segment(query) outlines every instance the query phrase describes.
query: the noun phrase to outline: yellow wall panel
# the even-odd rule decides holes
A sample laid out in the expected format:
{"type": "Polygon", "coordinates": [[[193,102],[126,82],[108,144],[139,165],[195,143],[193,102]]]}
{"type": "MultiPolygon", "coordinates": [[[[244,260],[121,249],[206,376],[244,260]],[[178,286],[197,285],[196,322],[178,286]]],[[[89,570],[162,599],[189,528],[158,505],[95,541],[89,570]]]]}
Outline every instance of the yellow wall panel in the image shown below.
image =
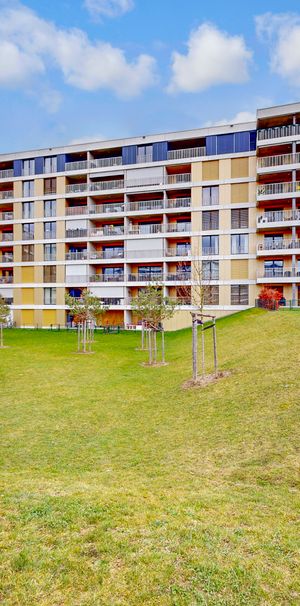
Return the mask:
{"type": "Polygon", "coordinates": [[[235,184],[231,184],[231,202],[234,203],[241,203],[248,202],[249,200],[249,191],[248,183],[239,183],[235,184]]]}
{"type": "Polygon", "coordinates": [[[219,179],[221,180],[226,179],[230,179],[231,175],[231,160],[229,159],[224,159],[219,161],[219,179]]]}
{"type": "Polygon", "coordinates": [[[33,305],[34,303],[34,288],[23,288],[22,291],[22,304],[27,305],[33,305]]]}
{"type": "Polygon", "coordinates": [[[26,266],[21,268],[21,281],[24,283],[33,283],[34,281],[34,267],[29,267],[31,266],[26,267],[26,266]]]}
{"type": "Polygon", "coordinates": [[[192,178],[192,182],[201,182],[202,180],[202,168],[203,162],[194,162],[196,163],[192,163],[191,168],[192,178]]]}
{"type": "Polygon", "coordinates": [[[213,180],[218,180],[219,178],[219,161],[217,160],[213,160],[215,161],[211,161],[203,162],[202,171],[202,179],[203,181],[208,180],[208,181],[213,180]]]}
{"type": "Polygon", "coordinates": [[[249,275],[248,266],[248,259],[244,259],[246,260],[232,260],[231,263],[231,278],[236,280],[237,279],[248,279],[248,273],[249,275]]]}
{"type": "Polygon", "coordinates": [[[42,321],[42,325],[45,326],[49,326],[52,324],[56,325],[56,319],[57,321],[56,315],[56,311],[55,309],[51,310],[43,310],[42,321]]]}
{"type": "Polygon", "coordinates": [[[22,310],[21,315],[21,325],[24,326],[34,326],[34,310],[22,310]]]}
{"type": "Polygon", "coordinates": [[[249,175],[249,164],[248,157],[244,157],[246,158],[236,158],[231,160],[231,177],[234,178],[248,177],[249,175]]]}

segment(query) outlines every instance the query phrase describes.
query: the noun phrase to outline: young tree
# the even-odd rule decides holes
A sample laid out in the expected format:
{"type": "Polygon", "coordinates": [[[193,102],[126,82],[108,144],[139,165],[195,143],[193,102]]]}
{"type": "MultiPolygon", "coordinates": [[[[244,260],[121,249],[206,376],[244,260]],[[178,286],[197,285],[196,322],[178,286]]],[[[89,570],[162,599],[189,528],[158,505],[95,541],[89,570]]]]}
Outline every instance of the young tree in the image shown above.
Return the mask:
{"type": "Polygon", "coordinates": [[[135,299],[132,308],[138,318],[142,323],[146,330],[148,338],[149,365],[157,364],[157,333],[161,332],[162,359],[162,363],[165,363],[164,330],[163,325],[163,321],[171,318],[174,314],[176,306],[176,302],[168,297],[163,296],[163,287],[159,284],[149,283],[138,295],[135,299]]]}
{"type": "Polygon", "coordinates": [[[8,317],[10,312],[9,307],[4,300],[5,299],[0,298],[0,348],[4,348],[3,331],[3,326],[7,323],[8,317]]]}
{"type": "Polygon", "coordinates": [[[80,298],[74,297],[68,294],[66,296],[66,304],[69,308],[70,312],[73,316],[78,328],[78,345],[77,352],[87,353],[87,345],[90,353],[91,351],[91,345],[93,337],[94,328],[98,319],[102,317],[108,308],[104,306],[99,298],[93,295],[88,289],[83,290],[80,298]]]}
{"type": "Polygon", "coordinates": [[[261,290],[259,294],[259,303],[260,307],[271,310],[277,310],[278,308],[278,302],[281,300],[282,296],[278,290],[270,287],[265,286],[261,290]]]}

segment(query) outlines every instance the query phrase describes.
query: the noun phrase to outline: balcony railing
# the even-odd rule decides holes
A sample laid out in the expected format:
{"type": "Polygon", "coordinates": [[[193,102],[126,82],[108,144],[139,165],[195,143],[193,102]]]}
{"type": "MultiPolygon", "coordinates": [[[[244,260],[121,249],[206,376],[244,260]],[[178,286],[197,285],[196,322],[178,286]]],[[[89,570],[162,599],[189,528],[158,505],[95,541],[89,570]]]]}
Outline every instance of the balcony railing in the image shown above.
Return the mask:
{"type": "Polygon", "coordinates": [[[9,211],[5,211],[5,212],[0,213],[0,221],[9,221],[13,220],[14,216],[13,212],[9,211]]]}
{"type": "Polygon", "coordinates": [[[294,210],[296,211],[291,210],[281,211],[267,211],[262,215],[258,217],[257,222],[258,226],[262,226],[265,224],[270,223],[295,222],[300,221],[300,209],[294,210]]]}
{"type": "Polygon", "coordinates": [[[272,268],[268,269],[265,269],[263,273],[259,272],[257,276],[259,278],[285,278],[300,277],[300,271],[290,268],[272,268]]]}
{"type": "Polygon", "coordinates": [[[110,180],[106,181],[103,181],[88,183],[68,184],[66,187],[66,193],[84,193],[90,191],[90,192],[105,191],[112,189],[120,189],[124,188],[124,180],[110,180]]]}
{"type": "Polygon", "coordinates": [[[124,275],[125,274],[122,273],[118,274],[95,274],[90,276],[89,278],[89,282],[124,282],[124,275]]]}
{"type": "Polygon", "coordinates": [[[168,281],[178,281],[182,282],[191,281],[191,272],[187,271],[185,272],[183,272],[169,273],[165,275],[165,279],[168,281]]]}
{"type": "Polygon", "coordinates": [[[287,137],[291,137],[300,134],[300,125],[298,124],[292,125],[282,126],[259,130],[257,134],[258,141],[277,138],[287,137]]]}
{"type": "Polygon", "coordinates": [[[86,237],[88,236],[88,230],[86,229],[67,229],[66,232],[66,238],[70,238],[74,239],[86,237]]]}
{"type": "Polygon", "coordinates": [[[79,171],[83,170],[101,168],[117,166],[122,164],[122,156],[116,157],[95,159],[88,161],[83,161],[67,162],[65,165],[65,171],[79,171]]]}
{"type": "Polygon", "coordinates": [[[193,147],[195,148],[191,148],[174,150],[169,151],[167,156],[168,160],[176,160],[192,158],[204,156],[206,155],[206,147],[193,147]]]}
{"type": "Polygon", "coordinates": [[[179,174],[167,175],[166,183],[169,184],[175,184],[186,183],[191,182],[191,173],[183,173],[179,174]]]}
{"type": "Polygon", "coordinates": [[[104,259],[106,260],[113,259],[117,259],[124,258],[124,249],[120,249],[118,250],[110,251],[106,250],[91,252],[89,255],[89,259],[92,260],[104,259]]]}
{"type": "Polygon", "coordinates": [[[123,213],[124,211],[124,204],[122,203],[110,203],[112,204],[107,203],[109,204],[96,205],[89,208],[89,213],[92,214],[99,214],[118,213],[123,213]]]}
{"type": "Polygon", "coordinates": [[[158,209],[159,210],[164,208],[164,200],[162,199],[156,199],[156,200],[134,201],[129,202],[127,205],[127,209],[130,211],[143,211],[154,210],[158,209]]]}
{"type": "Polygon", "coordinates": [[[180,223],[169,223],[166,227],[166,232],[171,233],[186,232],[190,232],[191,230],[191,223],[189,222],[184,222],[180,223]]]}
{"type": "Polygon", "coordinates": [[[296,153],[294,154],[288,154],[269,156],[263,157],[259,157],[257,161],[257,167],[258,169],[278,167],[281,166],[295,164],[300,164],[300,153],[296,153]]]}
{"type": "Polygon", "coordinates": [[[286,194],[298,192],[300,195],[300,180],[295,182],[288,182],[278,183],[262,184],[257,187],[257,195],[260,196],[275,195],[282,194],[286,194]]]}
{"type": "Polygon", "coordinates": [[[87,259],[87,251],[85,250],[83,251],[77,251],[71,252],[73,251],[67,252],[65,256],[66,260],[70,261],[85,260],[87,259]]]}
{"type": "Polygon", "coordinates": [[[14,176],[14,170],[12,169],[7,169],[5,170],[0,170],[0,179],[13,178],[14,176]]]}
{"type": "Polygon", "coordinates": [[[263,251],[272,251],[291,250],[300,249],[300,240],[282,239],[283,240],[273,241],[268,241],[261,243],[260,242],[257,246],[257,250],[258,252],[263,251]]]}
{"type": "Polygon", "coordinates": [[[155,273],[149,272],[148,273],[144,272],[145,273],[134,273],[128,274],[128,281],[132,282],[141,281],[147,282],[154,281],[162,281],[163,279],[163,272],[159,272],[155,273]]]}
{"type": "Polygon", "coordinates": [[[0,276],[0,284],[9,284],[13,283],[13,276],[0,276]]]}
{"type": "Polygon", "coordinates": [[[8,199],[13,198],[13,190],[9,190],[5,191],[0,191],[0,199],[8,199]]]}
{"type": "Polygon", "coordinates": [[[143,225],[133,225],[129,226],[129,228],[128,232],[130,235],[141,234],[146,235],[153,234],[162,233],[163,229],[163,224],[151,224],[145,225],[141,224],[143,225]]]}
{"type": "Polygon", "coordinates": [[[13,241],[13,232],[2,232],[2,241],[13,241]]]}
{"type": "Polygon", "coordinates": [[[90,230],[89,234],[91,237],[112,236],[122,236],[124,233],[124,226],[122,225],[118,225],[116,226],[106,226],[95,228],[90,230]]]}
{"type": "Polygon", "coordinates": [[[189,197],[185,197],[181,198],[176,198],[172,199],[172,198],[166,200],[166,208],[170,209],[181,208],[189,208],[191,205],[191,198],[189,197]]]}
{"type": "Polygon", "coordinates": [[[0,259],[0,263],[12,263],[13,261],[13,253],[4,253],[0,259]]]}
{"type": "Polygon", "coordinates": [[[202,250],[202,255],[205,256],[217,255],[219,254],[219,250],[218,247],[203,247],[202,250]]]}
{"type": "Polygon", "coordinates": [[[166,251],[166,256],[170,257],[174,257],[191,256],[191,249],[189,248],[184,248],[180,250],[181,249],[173,248],[168,248],[166,251]]]}
{"type": "Polygon", "coordinates": [[[81,206],[67,207],[66,210],[66,215],[69,216],[75,216],[88,214],[89,210],[89,207],[85,205],[86,206],[81,206]]]}

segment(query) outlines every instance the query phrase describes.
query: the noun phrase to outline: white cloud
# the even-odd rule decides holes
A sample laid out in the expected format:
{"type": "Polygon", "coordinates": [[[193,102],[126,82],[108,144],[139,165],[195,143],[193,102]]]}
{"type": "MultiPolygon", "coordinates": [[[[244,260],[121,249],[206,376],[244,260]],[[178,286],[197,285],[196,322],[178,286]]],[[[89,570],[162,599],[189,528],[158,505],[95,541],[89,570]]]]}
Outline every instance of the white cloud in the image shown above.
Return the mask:
{"type": "Polygon", "coordinates": [[[133,9],[134,5],[133,0],[85,0],[84,5],[91,15],[94,17],[104,16],[113,18],[121,15],[133,9]]]}
{"type": "Polygon", "coordinates": [[[254,112],[246,111],[241,111],[236,114],[233,118],[229,119],[224,118],[224,119],[216,121],[209,121],[204,124],[205,127],[215,126],[219,126],[233,124],[251,122],[256,120],[256,115],[254,112]]]}
{"type": "Polygon", "coordinates": [[[143,53],[131,62],[126,59],[125,54],[121,49],[114,47],[109,43],[100,41],[91,42],[85,32],[79,29],[68,29],[58,28],[52,23],[40,18],[33,11],[22,5],[18,5],[13,8],[0,11],[0,49],[1,54],[0,75],[0,86],[18,86],[22,83],[29,82],[32,77],[52,68],[60,70],[66,83],[87,91],[95,91],[101,89],[111,90],[120,97],[128,98],[136,96],[144,89],[154,84],[156,80],[154,58],[143,53]],[[6,60],[2,61],[3,55],[6,60]]]}
{"type": "Polygon", "coordinates": [[[195,92],[203,90],[215,85],[230,83],[242,83],[249,79],[248,68],[253,53],[247,49],[244,38],[240,36],[231,36],[227,33],[219,30],[214,24],[204,23],[198,29],[191,33],[187,46],[188,50],[187,54],[173,53],[172,66],[173,75],[168,90],[172,92],[182,91],[187,92],[195,92]]]}
{"type": "Polygon", "coordinates": [[[293,86],[300,87],[300,15],[287,13],[279,14],[266,13],[256,17],[256,29],[258,37],[263,41],[268,43],[270,47],[270,63],[271,71],[286,79],[293,86]]]}

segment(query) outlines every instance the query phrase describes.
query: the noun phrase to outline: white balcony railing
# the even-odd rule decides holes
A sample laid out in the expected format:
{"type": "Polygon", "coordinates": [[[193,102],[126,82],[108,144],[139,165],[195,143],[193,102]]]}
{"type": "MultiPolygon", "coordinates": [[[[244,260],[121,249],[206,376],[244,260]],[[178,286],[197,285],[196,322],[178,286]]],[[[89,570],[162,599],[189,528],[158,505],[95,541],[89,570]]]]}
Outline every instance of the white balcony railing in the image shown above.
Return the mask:
{"type": "Polygon", "coordinates": [[[100,260],[123,259],[124,257],[124,250],[125,249],[121,248],[119,249],[109,250],[95,251],[90,253],[88,257],[91,260],[100,260]]]}
{"type": "Polygon", "coordinates": [[[13,276],[0,276],[0,284],[9,284],[13,283],[13,276]]]}
{"type": "Polygon", "coordinates": [[[271,128],[258,130],[257,137],[259,141],[278,138],[289,137],[295,136],[300,134],[300,127],[299,123],[294,125],[280,126],[271,128]]]}
{"type": "Polygon", "coordinates": [[[8,199],[13,198],[13,190],[9,190],[5,191],[0,191],[0,199],[8,199]]]}
{"type": "Polygon", "coordinates": [[[13,241],[13,232],[2,232],[2,241],[13,241]]]}
{"type": "Polygon", "coordinates": [[[14,176],[14,170],[12,169],[7,169],[5,170],[0,170],[0,179],[13,178],[14,176]]]}
{"type": "Polygon", "coordinates": [[[111,167],[118,166],[122,164],[122,156],[117,156],[119,157],[104,158],[87,161],[83,161],[67,162],[65,165],[65,171],[79,171],[91,169],[111,167]]]}
{"type": "Polygon", "coordinates": [[[94,283],[97,282],[124,282],[124,275],[123,273],[120,273],[116,274],[96,274],[92,275],[89,277],[89,281],[94,283]]]}
{"type": "Polygon", "coordinates": [[[257,224],[260,228],[269,223],[278,223],[295,222],[295,223],[300,221],[300,209],[294,210],[296,211],[291,210],[281,211],[282,210],[274,211],[267,211],[257,218],[257,224]]]}
{"type": "Polygon", "coordinates": [[[168,160],[176,160],[192,158],[204,156],[206,155],[206,148],[204,147],[193,147],[195,148],[191,148],[174,150],[169,151],[167,156],[168,160]]]}
{"type": "Polygon", "coordinates": [[[292,252],[293,250],[300,249],[300,240],[294,239],[296,240],[288,239],[281,239],[283,240],[267,241],[257,244],[257,252],[266,251],[283,251],[287,250],[292,252]]]}
{"type": "Polygon", "coordinates": [[[300,276],[300,271],[297,270],[292,268],[280,267],[282,268],[265,268],[263,272],[258,272],[257,277],[261,279],[264,278],[299,278],[300,276]]]}
{"type": "Polygon", "coordinates": [[[282,194],[299,193],[300,195],[300,181],[296,181],[294,182],[272,183],[266,184],[262,184],[257,187],[257,197],[264,196],[270,196],[282,194]]]}
{"type": "Polygon", "coordinates": [[[257,158],[257,169],[271,168],[300,163],[300,153],[293,154],[286,154],[270,156],[262,157],[257,158]]]}
{"type": "Polygon", "coordinates": [[[2,255],[2,259],[0,256],[0,264],[3,263],[12,263],[13,261],[13,253],[5,253],[2,255]]]}
{"type": "Polygon", "coordinates": [[[180,223],[169,223],[166,227],[166,232],[169,233],[188,232],[192,231],[191,230],[191,223],[189,222],[184,222],[180,223]]]}
{"type": "Polygon", "coordinates": [[[66,254],[65,256],[66,260],[70,261],[85,260],[87,259],[87,251],[85,250],[83,251],[71,251],[67,253],[66,254]]]}
{"type": "Polygon", "coordinates": [[[5,211],[5,212],[0,213],[0,221],[9,221],[13,220],[14,217],[13,212],[9,211],[5,211]]]}

